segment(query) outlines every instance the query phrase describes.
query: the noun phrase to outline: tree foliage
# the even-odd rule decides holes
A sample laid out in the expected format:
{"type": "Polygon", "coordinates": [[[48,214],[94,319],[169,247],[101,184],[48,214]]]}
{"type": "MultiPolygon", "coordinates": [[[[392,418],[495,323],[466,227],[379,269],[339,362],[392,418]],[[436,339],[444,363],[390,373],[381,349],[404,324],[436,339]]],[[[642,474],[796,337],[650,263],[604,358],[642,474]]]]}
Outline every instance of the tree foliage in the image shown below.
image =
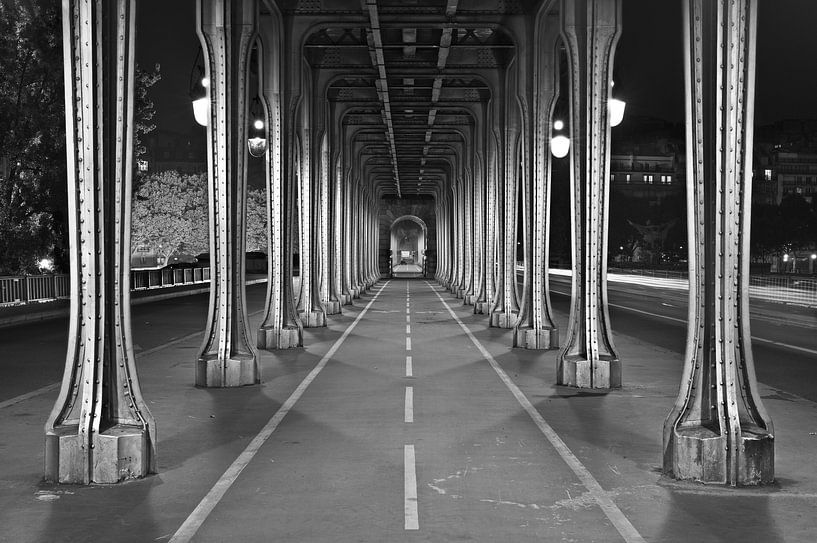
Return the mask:
{"type": "Polygon", "coordinates": [[[154,67],[154,71],[148,71],[141,69],[137,64],[135,68],[134,95],[134,161],[146,153],[146,149],[142,142],[141,137],[155,130],[156,126],[152,121],[155,115],[155,111],[154,104],[149,95],[149,89],[159,81],[161,80],[161,66],[157,63],[154,67]]]}
{"type": "Polygon", "coordinates": [[[266,253],[268,249],[267,218],[266,199],[265,191],[258,189],[249,189],[247,195],[247,232],[246,237],[247,241],[246,246],[247,251],[260,251],[266,253]]]}
{"type": "Polygon", "coordinates": [[[62,69],[61,8],[58,2],[44,1],[3,0],[0,4],[0,274],[36,272],[38,259],[53,254],[58,268],[66,269],[67,193],[65,178],[65,131],[62,69]]]}
{"type": "Polygon", "coordinates": [[[145,176],[132,201],[132,230],[131,234],[132,250],[141,245],[151,247],[158,254],[164,256],[166,261],[171,255],[181,253],[195,254],[209,250],[209,229],[207,212],[207,177],[203,174],[184,175],[174,171],[166,171],[145,176]]]}

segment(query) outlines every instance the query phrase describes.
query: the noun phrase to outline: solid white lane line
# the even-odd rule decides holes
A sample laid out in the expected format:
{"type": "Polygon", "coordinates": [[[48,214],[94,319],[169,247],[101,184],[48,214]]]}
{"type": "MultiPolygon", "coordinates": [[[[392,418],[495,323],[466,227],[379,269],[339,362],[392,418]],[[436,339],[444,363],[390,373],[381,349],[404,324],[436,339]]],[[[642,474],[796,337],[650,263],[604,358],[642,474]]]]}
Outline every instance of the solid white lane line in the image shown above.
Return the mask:
{"type": "Polygon", "coordinates": [[[411,329],[410,324],[406,324],[406,334],[410,334],[411,333],[411,329]]]}
{"type": "Polygon", "coordinates": [[[404,508],[405,522],[404,526],[405,530],[419,530],[416,474],[415,461],[415,452],[414,445],[404,445],[404,508]]]}
{"type": "Polygon", "coordinates": [[[412,377],[413,375],[413,367],[412,356],[407,356],[406,359],[406,377],[412,377]]]}
{"type": "Polygon", "coordinates": [[[386,281],[351,324],[347,328],[341,336],[332,346],[273,416],[220,478],[184,522],[169,541],[173,543],[189,542],[244,469],[251,461],[288,413],[356,326],[390,281],[386,281]]]}
{"type": "Polygon", "coordinates": [[[436,293],[440,301],[489,363],[496,373],[561,457],[587,489],[590,494],[627,543],[645,543],[644,539],[613,501],[590,472],[572,452],[521,391],[512,381],[507,374],[440,295],[436,293]]]}
{"type": "Polygon", "coordinates": [[[404,422],[409,423],[413,422],[413,386],[407,386],[405,392],[405,401],[404,418],[404,422]]]}
{"type": "Polygon", "coordinates": [[[407,351],[411,351],[412,350],[411,343],[411,339],[412,338],[408,337],[406,339],[406,349],[407,351]]]}

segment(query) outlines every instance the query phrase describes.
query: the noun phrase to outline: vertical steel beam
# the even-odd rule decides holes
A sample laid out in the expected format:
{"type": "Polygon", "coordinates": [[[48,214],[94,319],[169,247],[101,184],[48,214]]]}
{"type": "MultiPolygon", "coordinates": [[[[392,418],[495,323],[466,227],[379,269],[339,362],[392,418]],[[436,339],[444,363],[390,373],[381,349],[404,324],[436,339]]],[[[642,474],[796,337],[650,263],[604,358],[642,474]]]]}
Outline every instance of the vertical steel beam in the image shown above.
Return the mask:
{"type": "Polygon", "coordinates": [[[524,275],[523,298],[519,321],[514,338],[514,346],[529,349],[557,349],[559,342],[558,331],[553,319],[549,293],[548,265],[549,251],[549,225],[551,170],[549,143],[551,132],[551,118],[557,95],[559,76],[559,53],[557,45],[559,34],[559,18],[542,8],[537,15],[533,36],[534,50],[531,60],[533,64],[532,98],[533,114],[532,133],[525,129],[525,150],[534,160],[523,162],[528,169],[523,179],[524,251],[524,275]]]}
{"type": "Polygon", "coordinates": [[[45,426],[45,480],[70,484],[112,483],[145,476],[155,471],[156,431],[154,421],[141,395],[132,348],[130,309],[130,219],[133,131],[135,12],[132,0],[63,0],[63,34],[71,283],[69,338],[64,374],[59,395],[45,426]]]}
{"type": "Polygon", "coordinates": [[[684,0],[684,13],[687,149],[687,190],[690,288],[687,345],[680,393],[664,425],[664,470],[674,478],[734,485],[770,484],[774,478],[774,434],[772,422],[762,405],[755,376],[749,325],[749,256],[757,0],[684,0]]]}
{"type": "Polygon", "coordinates": [[[264,317],[257,333],[257,347],[264,350],[295,348],[303,345],[302,327],[295,308],[292,286],[292,251],[295,214],[294,185],[290,162],[284,160],[286,155],[288,131],[283,127],[288,118],[282,114],[282,80],[283,38],[281,15],[277,12],[261,18],[259,35],[260,43],[262,99],[266,115],[269,141],[268,150],[265,157],[265,171],[267,187],[268,253],[268,283],[264,317]]]}
{"type": "Polygon", "coordinates": [[[487,210],[489,173],[487,158],[488,131],[489,119],[487,113],[488,108],[486,103],[481,103],[480,114],[476,120],[475,135],[476,144],[474,194],[475,247],[476,259],[476,288],[474,304],[474,314],[487,314],[490,309],[490,288],[488,283],[489,267],[489,259],[488,252],[491,239],[488,235],[488,225],[489,215],[487,210]]]}
{"type": "Polygon", "coordinates": [[[316,119],[321,119],[322,103],[318,103],[322,98],[313,96],[316,85],[313,84],[314,75],[308,66],[303,66],[301,70],[303,95],[301,101],[300,131],[302,138],[300,193],[301,241],[300,255],[301,291],[299,313],[304,327],[326,327],[326,315],[320,299],[322,241],[321,230],[323,218],[321,171],[321,147],[319,134],[322,132],[316,124],[316,119]]]}
{"type": "Polygon", "coordinates": [[[613,55],[621,29],[621,0],[562,0],[561,9],[563,39],[568,55],[571,79],[571,184],[573,273],[571,308],[565,346],[559,357],[557,384],[587,388],[613,388],[621,386],[621,364],[612,339],[607,302],[606,265],[608,199],[609,193],[610,129],[608,105],[612,72],[613,55]]]}
{"type": "Polygon", "coordinates": [[[210,114],[208,126],[208,158],[211,276],[210,304],[204,340],[196,365],[195,385],[206,387],[227,387],[256,384],[260,382],[257,354],[248,330],[245,294],[245,266],[247,123],[248,68],[250,53],[257,26],[257,0],[200,0],[197,4],[197,30],[207,61],[207,73],[209,80],[210,114]]]}

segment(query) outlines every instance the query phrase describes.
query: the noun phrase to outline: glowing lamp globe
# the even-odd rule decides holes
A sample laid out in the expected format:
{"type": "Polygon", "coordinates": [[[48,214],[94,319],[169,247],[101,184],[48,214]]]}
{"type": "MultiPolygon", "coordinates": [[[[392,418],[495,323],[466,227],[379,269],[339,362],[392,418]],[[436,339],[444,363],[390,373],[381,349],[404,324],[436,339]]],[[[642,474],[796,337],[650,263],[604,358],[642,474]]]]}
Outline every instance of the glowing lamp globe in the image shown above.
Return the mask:
{"type": "Polygon", "coordinates": [[[193,109],[194,115],[196,122],[202,126],[208,126],[209,107],[209,103],[208,98],[204,96],[193,101],[193,109]]]}
{"type": "Polygon", "coordinates": [[[608,108],[610,112],[610,121],[611,127],[618,126],[623,120],[626,106],[626,102],[614,98],[609,100],[608,108]]]}
{"type": "Polygon", "coordinates": [[[561,135],[557,135],[551,139],[550,145],[553,156],[557,158],[564,158],[568,154],[570,147],[570,140],[565,136],[561,135]]]}

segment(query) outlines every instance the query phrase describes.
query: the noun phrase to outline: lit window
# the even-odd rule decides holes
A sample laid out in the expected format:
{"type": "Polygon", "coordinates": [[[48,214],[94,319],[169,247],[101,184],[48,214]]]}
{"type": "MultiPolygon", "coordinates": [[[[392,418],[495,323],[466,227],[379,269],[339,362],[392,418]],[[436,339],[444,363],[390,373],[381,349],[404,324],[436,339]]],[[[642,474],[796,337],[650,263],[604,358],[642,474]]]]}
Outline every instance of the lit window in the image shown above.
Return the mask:
{"type": "Polygon", "coordinates": [[[626,182],[628,183],[630,182],[630,178],[631,178],[630,174],[626,174],[625,179],[626,177],[626,182]]]}
{"type": "Polygon", "coordinates": [[[770,169],[765,169],[764,172],[764,177],[765,181],[771,181],[772,177],[772,170],[770,169]]]}
{"type": "Polygon", "coordinates": [[[138,159],[137,163],[138,169],[141,172],[146,172],[148,169],[148,160],[138,159]]]}
{"type": "Polygon", "coordinates": [[[651,184],[653,183],[653,175],[645,175],[644,178],[646,183],[651,184]]]}
{"type": "Polygon", "coordinates": [[[673,176],[669,175],[667,177],[667,184],[671,184],[672,182],[672,177],[673,176]]]}

